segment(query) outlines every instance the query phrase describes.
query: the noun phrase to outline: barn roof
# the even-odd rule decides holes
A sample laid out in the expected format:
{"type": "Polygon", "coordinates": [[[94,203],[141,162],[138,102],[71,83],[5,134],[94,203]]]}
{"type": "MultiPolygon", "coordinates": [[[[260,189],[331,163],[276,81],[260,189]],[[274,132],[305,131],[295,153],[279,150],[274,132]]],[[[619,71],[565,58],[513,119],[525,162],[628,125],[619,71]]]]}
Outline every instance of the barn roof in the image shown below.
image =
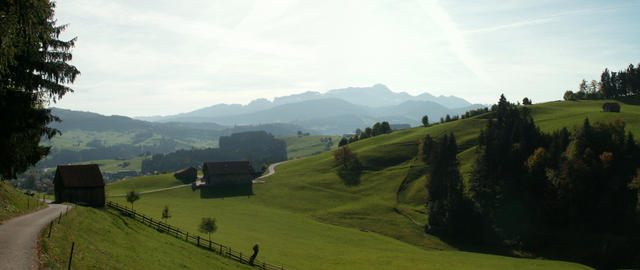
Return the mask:
{"type": "Polygon", "coordinates": [[[228,161],[226,162],[208,162],[204,163],[203,167],[203,171],[205,171],[209,174],[243,174],[247,173],[251,174],[254,173],[253,169],[249,161],[228,161]]]}
{"type": "Polygon", "coordinates": [[[66,187],[100,187],[105,185],[103,178],[98,165],[96,164],[87,164],[85,165],[61,165],[57,166],[56,177],[55,181],[61,180],[63,185],[66,187]]]}
{"type": "Polygon", "coordinates": [[[178,174],[186,172],[190,170],[195,170],[195,167],[191,166],[187,166],[189,167],[186,167],[177,171],[173,172],[176,174],[178,174]]]}

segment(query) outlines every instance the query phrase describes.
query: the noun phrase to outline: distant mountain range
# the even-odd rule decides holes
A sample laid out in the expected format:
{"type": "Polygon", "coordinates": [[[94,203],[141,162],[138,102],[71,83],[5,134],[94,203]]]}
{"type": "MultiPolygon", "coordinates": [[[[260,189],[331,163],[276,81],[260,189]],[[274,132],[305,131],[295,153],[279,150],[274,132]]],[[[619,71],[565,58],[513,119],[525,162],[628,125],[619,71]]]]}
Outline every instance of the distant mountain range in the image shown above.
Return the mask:
{"type": "Polygon", "coordinates": [[[51,127],[61,130],[63,134],[50,140],[43,140],[43,144],[53,146],[52,152],[47,159],[40,162],[39,166],[43,167],[72,162],[103,159],[130,158],[142,155],[171,152],[181,149],[216,147],[219,137],[241,132],[263,130],[276,136],[294,135],[299,131],[322,135],[340,135],[354,132],[355,129],[371,126],[376,122],[385,121],[395,124],[421,125],[421,118],[427,114],[433,123],[446,115],[458,115],[481,106],[456,97],[436,97],[426,93],[415,96],[404,93],[394,93],[385,86],[378,84],[371,87],[336,89],[323,94],[316,92],[309,92],[276,98],[272,101],[258,98],[247,105],[231,104],[219,104],[193,111],[164,117],[141,117],[137,119],[123,116],[106,116],[95,113],[52,108],[52,113],[62,119],[62,122],[51,123],[51,127]]]}
{"type": "Polygon", "coordinates": [[[193,111],[169,116],[137,117],[141,120],[157,122],[201,122],[214,123],[222,125],[253,125],[267,123],[289,123],[298,125],[317,134],[340,134],[351,132],[357,128],[363,128],[379,121],[387,121],[397,124],[408,124],[415,126],[420,124],[422,116],[427,115],[433,122],[448,114],[452,115],[461,114],[471,109],[482,107],[482,105],[472,104],[461,98],[451,96],[447,97],[443,96],[436,97],[427,93],[414,96],[404,92],[400,93],[391,92],[385,85],[377,84],[370,87],[354,87],[331,90],[324,94],[313,91],[276,98],[272,101],[264,99],[256,99],[247,105],[233,104],[218,104],[193,111]]]}

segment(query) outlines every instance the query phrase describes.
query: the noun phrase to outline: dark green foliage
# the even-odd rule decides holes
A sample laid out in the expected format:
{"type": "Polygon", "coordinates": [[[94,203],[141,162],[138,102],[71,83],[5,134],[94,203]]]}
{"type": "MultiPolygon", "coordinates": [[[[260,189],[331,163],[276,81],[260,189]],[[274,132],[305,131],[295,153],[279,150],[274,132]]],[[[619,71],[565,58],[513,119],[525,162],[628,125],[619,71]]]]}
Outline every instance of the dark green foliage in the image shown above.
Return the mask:
{"type": "Polygon", "coordinates": [[[430,126],[429,125],[429,120],[428,115],[424,115],[422,118],[422,123],[424,127],[430,126]]]}
{"type": "Polygon", "coordinates": [[[359,140],[368,138],[384,134],[387,134],[392,132],[389,122],[383,121],[385,122],[376,122],[372,127],[368,127],[363,131],[358,128],[356,131],[356,135],[349,138],[343,138],[340,142],[339,147],[359,140]]]}
{"type": "Polygon", "coordinates": [[[616,72],[612,72],[607,69],[604,70],[600,78],[600,83],[593,80],[589,83],[583,79],[579,86],[578,92],[566,91],[563,96],[563,100],[594,99],[600,99],[602,98],[613,99],[625,96],[640,94],[640,64],[637,66],[630,64],[627,69],[616,72]]]}
{"type": "Polygon", "coordinates": [[[127,202],[131,203],[132,208],[133,210],[133,203],[138,200],[140,199],[140,194],[134,190],[131,190],[126,194],[126,198],[127,202]]]}
{"type": "Polygon", "coordinates": [[[56,27],[53,10],[55,5],[48,1],[30,0],[4,2],[0,7],[0,73],[0,125],[4,131],[0,135],[0,179],[13,178],[44,157],[49,153],[50,148],[39,146],[40,138],[45,137],[49,139],[60,132],[46,126],[50,123],[59,120],[43,107],[51,100],[56,101],[73,90],[66,85],[73,82],[80,73],[74,66],[67,64],[73,58],[69,50],[74,46],[76,38],[66,41],[59,40],[59,36],[65,30],[66,25],[56,27]]]}
{"type": "Polygon", "coordinates": [[[442,136],[437,143],[428,135],[424,138],[421,148],[421,156],[429,168],[425,186],[428,192],[426,198],[426,205],[428,212],[428,223],[425,231],[437,234],[443,234],[452,237],[469,239],[478,228],[470,225],[474,224],[473,219],[476,218],[472,206],[471,201],[463,195],[463,188],[462,178],[459,172],[459,163],[457,159],[457,145],[454,134],[442,136]]]}
{"type": "Polygon", "coordinates": [[[576,129],[571,137],[571,141],[557,167],[551,166],[546,167],[554,174],[555,204],[554,222],[558,225],[569,225],[572,229],[603,233],[625,233],[631,231],[634,222],[637,203],[637,189],[630,185],[640,163],[639,147],[635,142],[631,133],[625,134],[625,123],[621,120],[615,119],[607,123],[598,123],[591,125],[587,119],[582,126],[576,129]]]}
{"type": "Polygon", "coordinates": [[[362,171],[362,166],[356,154],[346,145],[335,150],[333,154],[334,158],[334,164],[338,166],[337,171],[338,176],[344,181],[345,185],[358,185],[360,182],[360,178],[362,171]]]}
{"type": "Polygon", "coordinates": [[[578,99],[577,97],[572,91],[568,90],[563,94],[563,100],[568,101],[574,101],[578,99]]]}
{"type": "Polygon", "coordinates": [[[339,142],[338,146],[341,147],[347,144],[348,144],[348,139],[344,137],[339,141],[339,142]]]}
{"type": "Polygon", "coordinates": [[[285,160],[287,159],[286,146],[285,142],[274,137],[264,131],[251,131],[224,136],[220,138],[220,148],[181,150],[167,154],[157,154],[142,162],[142,173],[158,171],[175,171],[188,166],[192,166],[196,167],[200,165],[204,162],[239,160],[245,159],[249,160],[255,169],[259,169],[259,165],[265,163],[273,163],[285,160]]]}
{"type": "Polygon", "coordinates": [[[345,169],[350,170],[360,170],[361,166],[356,154],[346,145],[341,147],[340,147],[334,151],[334,163],[339,166],[345,169]]]}
{"type": "Polygon", "coordinates": [[[172,217],[171,216],[169,212],[169,207],[166,205],[165,205],[162,212],[162,216],[160,217],[165,220],[165,224],[167,222],[168,218],[172,217]]]}
{"type": "Polygon", "coordinates": [[[213,233],[217,231],[217,227],[216,220],[215,218],[208,217],[206,218],[202,218],[202,220],[199,226],[199,231],[203,233],[207,233],[209,236],[209,240],[211,240],[211,233],[213,233]]]}
{"type": "Polygon", "coordinates": [[[527,97],[525,97],[522,102],[523,105],[532,105],[532,101],[527,97]]]}
{"type": "Polygon", "coordinates": [[[510,239],[515,236],[522,234],[525,227],[517,224],[531,224],[537,219],[527,212],[530,205],[534,205],[539,202],[540,193],[532,192],[538,190],[535,182],[526,181],[523,176],[525,161],[536,148],[541,138],[541,134],[535,125],[526,108],[520,108],[508,102],[502,94],[500,100],[495,108],[495,119],[490,119],[486,128],[479,137],[479,148],[481,153],[473,168],[473,172],[470,181],[470,189],[472,198],[479,206],[487,228],[496,226],[501,229],[489,233],[502,233],[501,238],[510,239]]]}
{"type": "Polygon", "coordinates": [[[462,117],[459,117],[463,119],[467,118],[482,114],[489,112],[489,108],[485,107],[483,108],[481,108],[467,111],[466,113],[460,116],[462,117]]]}
{"type": "MultiPolygon", "coordinates": [[[[575,242],[575,235],[589,236],[597,242],[607,240],[602,236],[611,235],[627,240],[610,247],[613,251],[633,243],[640,237],[635,229],[638,225],[638,185],[633,179],[638,177],[640,162],[640,150],[631,133],[625,134],[625,123],[618,119],[592,125],[587,119],[572,134],[565,128],[550,134],[542,134],[535,125],[527,109],[513,105],[501,96],[499,103],[492,108],[494,113],[479,137],[479,156],[475,162],[469,183],[469,195],[477,207],[476,212],[481,215],[481,223],[476,226],[483,232],[479,234],[483,242],[504,245],[520,249],[535,249],[564,236],[566,241],[575,242]]],[[[619,253],[615,264],[602,264],[601,258],[610,258],[609,252],[605,250],[593,254],[588,260],[601,267],[631,266],[630,259],[640,254],[629,251],[619,253]]],[[[439,154],[436,158],[425,154],[427,150],[437,152],[439,146],[426,137],[421,150],[426,162],[431,163],[447,158],[447,154],[439,154]]],[[[452,189],[451,194],[459,193],[452,189]]]]}
{"type": "Polygon", "coordinates": [[[366,127],[368,128],[365,128],[364,134],[366,134],[367,138],[369,137],[373,137],[373,131],[370,127],[366,127]]]}

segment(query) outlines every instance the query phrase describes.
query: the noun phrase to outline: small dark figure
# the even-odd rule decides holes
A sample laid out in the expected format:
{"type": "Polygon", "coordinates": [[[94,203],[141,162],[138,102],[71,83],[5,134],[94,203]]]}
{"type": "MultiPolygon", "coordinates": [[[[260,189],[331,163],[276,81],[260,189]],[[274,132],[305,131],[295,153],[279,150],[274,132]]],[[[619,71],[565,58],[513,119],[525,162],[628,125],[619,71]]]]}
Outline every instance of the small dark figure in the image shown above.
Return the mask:
{"type": "Polygon", "coordinates": [[[253,253],[249,260],[249,264],[253,266],[254,265],[254,261],[258,254],[259,250],[259,245],[257,244],[256,243],[253,247],[253,253]]]}

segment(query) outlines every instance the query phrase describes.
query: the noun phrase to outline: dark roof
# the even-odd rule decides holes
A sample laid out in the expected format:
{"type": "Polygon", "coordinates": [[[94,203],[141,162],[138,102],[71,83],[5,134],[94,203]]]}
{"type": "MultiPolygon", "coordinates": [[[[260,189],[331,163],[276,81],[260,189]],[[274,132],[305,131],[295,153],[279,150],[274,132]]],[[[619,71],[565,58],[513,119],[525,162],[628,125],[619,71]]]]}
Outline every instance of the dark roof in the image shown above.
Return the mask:
{"type": "Polygon", "coordinates": [[[204,163],[203,167],[203,171],[207,172],[209,174],[242,174],[247,173],[251,174],[254,173],[253,169],[249,161],[229,161],[227,162],[208,162],[204,163]]]}
{"type": "Polygon", "coordinates": [[[196,169],[192,166],[187,166],[189,167],[186,167],[180,170],[173,172],[176,174],[178,174],[186,172],[190,170],[194,170],[196,169]]]}
{"type": "Polygon", "coordinates": [[[89,164],[85,165],[58,165],[56,173],[56,181],[61,180],[63,185],[66,187],[100,187],[105,185],[103,178],[98,165],[96,164],[89,164]]]}

